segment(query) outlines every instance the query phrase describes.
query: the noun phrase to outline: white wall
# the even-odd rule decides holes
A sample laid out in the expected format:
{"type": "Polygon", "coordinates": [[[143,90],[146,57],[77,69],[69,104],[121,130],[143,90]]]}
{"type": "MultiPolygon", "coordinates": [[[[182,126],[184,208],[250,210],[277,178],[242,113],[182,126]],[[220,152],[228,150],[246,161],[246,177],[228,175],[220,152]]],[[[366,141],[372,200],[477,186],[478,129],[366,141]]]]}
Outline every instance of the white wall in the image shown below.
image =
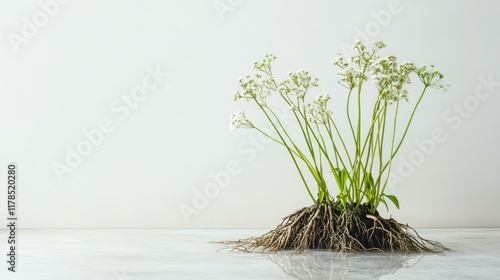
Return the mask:
{"type": "MultiPolygon", "coordinates": [[[[250,72],[250,64],[267,52],[277,55],[276,71],[282,73],[303,68],[321,78],[318,93],[345,94],[336,84],[335,70],[330,63],[336,53],[359,37],[364,41],[383,40],[388,44],[388,52],[421,65],[435,63],[452,86],[447,93],[433,92],[424,100],[407,141],[395,163],[405,181],[391,186],[390,191],[400,197],[401,211],[391,211],[398,220],[415,226],[436,227],[500,226],[496,209],[500,192],[498,173],[500,153],[499,113],[500,43],[496,29],[500,24],[497,13],[499,6],[495,1],[399,1],[245,1],[238,0],[196,1],[70,1],[66,3],[42,0],[52,4],[44,9],[38,1],[1,1],[0,6],[0,152],[3,169],[10,160],[20,164],[19,207],[20,225],[25,228],[146,228],[192,227],[273,227],[286,215],[298,208],[311,204],[285,152],[273,144],[263,145],[252,158],[248,147],[256,132],[245,130],[229,131],[229,115],[245,106],[232,101],[239,77],[250,72]],[[240,172],[186,224],[179,211],[179,205],[192,206],[196,191],[214,181],[209,173],[228,169],[240,172]],[[94,131],[100,124],[107,131],[87,155],[67,169],[60,181],[53,169],[54,162],[66,165],[67,150],[86,144],[82,131],[94,131]],[[401,164],[419,149],[414,140],[428,138],[434,129],[443,129],[447,139],[408,173],[401,164]],[[488,79],[494,80],[490,95],[479,101],[474,95],[476,90],[488,79]],[[125,100],[144,83],[150,86],[141,100],[126,105],[125,100]],[[455,111],[462,103],[468,108],[462,115],[455,111]],[[151,71],[162,72],[151,79],[151,71]]],[[[6,193],[0,191],[0,209],[6,209],[6,193]]],[[[488,93],[484,85],[479,92],[488,93]]]]}

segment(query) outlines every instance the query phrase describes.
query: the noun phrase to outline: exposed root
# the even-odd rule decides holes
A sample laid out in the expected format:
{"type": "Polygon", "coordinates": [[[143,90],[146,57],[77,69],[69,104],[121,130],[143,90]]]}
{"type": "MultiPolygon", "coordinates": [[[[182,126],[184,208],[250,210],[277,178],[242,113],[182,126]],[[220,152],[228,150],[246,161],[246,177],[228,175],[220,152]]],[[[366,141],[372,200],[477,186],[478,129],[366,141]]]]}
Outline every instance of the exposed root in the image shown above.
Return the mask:
{"type": "Polygon", "coordinates": [[[356,210],[340,211],[334,206],[329,206],[325,204],[317,205],[305,207],[284,218],[281,224],[274,229],[259,237],[255,237],[233,241],[226,241],[218,243],[230,244],[233,249],[249,252],[257,250],[270,252],[288,249],[293,249],[297,252],[301,252],[307,249],[323,249],[341,252],[354,252],[375,250],[407,253],[430,252],[439,253],[448,249],[440,243],[422,238],[414,229],[407,225],[398,223],[395,219],[384,219],[376,213],[369,213],[366,207],[362,205],[356,210]]]}

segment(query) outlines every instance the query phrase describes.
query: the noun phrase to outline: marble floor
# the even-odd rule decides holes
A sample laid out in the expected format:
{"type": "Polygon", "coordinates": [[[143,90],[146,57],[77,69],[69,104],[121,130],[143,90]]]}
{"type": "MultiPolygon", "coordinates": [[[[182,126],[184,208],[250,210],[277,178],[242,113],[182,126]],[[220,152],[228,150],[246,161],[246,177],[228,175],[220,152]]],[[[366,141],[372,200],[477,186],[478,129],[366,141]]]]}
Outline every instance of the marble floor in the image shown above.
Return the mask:
{"type": "MultiPolygon", "coordinates": [[[[226,229],[184,230],[155,230],[131,229],[129,230],[19,230],[18,235],[18,261],[16,273],[8,272],[5,260],[0,266],[0,279],[59,280],[92,279],[118,280],[197,279],[377,279],[500,279],[500,229],[418,229],[423,237],[439,241],[453,250],[444,255],[436,254],[395,255],[374,253],[368,254],[342,254],[320,251],[308,251],[302,254],[293,254],[289,251],[270,254],[252,254],[220,250],[223,246],[208,241],[235,239],[260,235],[267,230],[230,230],[226,229]]],[[[0,233],[0,252],[6,260],[7,240],[7,232],[3,229],[0,233]]]]}

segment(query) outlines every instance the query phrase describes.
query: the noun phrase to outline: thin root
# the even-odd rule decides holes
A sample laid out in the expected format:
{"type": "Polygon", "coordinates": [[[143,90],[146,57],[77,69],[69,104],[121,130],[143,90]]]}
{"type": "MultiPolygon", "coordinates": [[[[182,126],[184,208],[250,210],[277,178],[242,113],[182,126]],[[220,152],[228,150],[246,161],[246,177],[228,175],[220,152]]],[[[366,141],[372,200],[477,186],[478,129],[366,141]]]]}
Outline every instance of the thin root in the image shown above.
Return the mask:
{"type": "Polygon", "coordinates": [[[448,249],[440,243],[422,238],[414,229],[407,225],[399,223],[393,219],[385,219],[375,214],[369,213],[363,204],[359,209],[340,212],[335,207],[323,204],[303,208],[284,218],[281,224],[274,229],[259,237],[255,237],[233,241],[224,241],[215,243],[228,244],[232,250],[238,250],[246,252],[252,252],[256,250],[263,252],[270,252],[288,249],[293,249],[297,252],[302,252],[307,249],[323,249],[341,252],[378,251],[386,251],[406,253],[412,253],[427,252],[440,253],[448,249]]]}

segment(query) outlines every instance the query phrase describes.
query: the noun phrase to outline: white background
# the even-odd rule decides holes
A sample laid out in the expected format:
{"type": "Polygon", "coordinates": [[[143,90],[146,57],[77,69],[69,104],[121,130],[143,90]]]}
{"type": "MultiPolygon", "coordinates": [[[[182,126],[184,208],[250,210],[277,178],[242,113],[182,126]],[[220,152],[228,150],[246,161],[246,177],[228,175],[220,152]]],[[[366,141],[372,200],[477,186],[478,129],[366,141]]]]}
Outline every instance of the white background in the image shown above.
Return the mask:
{"type": "MultiPolygon", "coordinates": [[[[389,191],[399,197],[401,210],[390,209],[394,218],[417,227],[500,227],[498,216],[500,139],[499,126],[500,85],[496,81],[489,91],[480,80],[500,81],[500,55],[498,4],[494,1],[319,1],[180,1],[69,1],[65,3],[43,1],[0,1],[0,155],[3,168],[11,161],[18,162],[20,175],[18,214],[22,228],[173,228],[194,227],[250,228],[275,227],[286,214],[311,203],[285,151],[272,143],[252,148],[250,141],[257,133],[247,130],[229,131],[229,114],[245,107],[249,116],[258,114],[256,110],[232,101],[239,77],[251,72],[251,63],[269,51],[277,56],[276,74],[305,68],[320,79],[320,87],[314,94],[325,93],[341,100],[345,93],[337,84],[332,59],[357,39],[370,43],[382,39],[389,46],[384,52],[420,64],[433,64],[444,73],[451,86],[448,92],[430,92],[422,103],[407,141],[395,162],[395,170],[402,169],[403,181],[392,185],[389,191]],[[59,180],[53,164],[66,164],[67,148],[75,150],[86,139],[82,131],[96,130],[107,119],[114,131],[105,134],[100,142],[59,180]],[[116,105],[123,109],[122,96],[126,96],[148,76],[148,67],[169,73],[127,114],[116,112],[116,105]],[[202,202],[196,193],[215,180],[209,175],[226,169],[228,164],[237,164],[239,173],[216,195],[202,202]],[[446,140],[410,168],[403,163],[420,152],[415,141],[429,138],[435,129],[443,130],[446,140]],[[197,212],[184,219],[178,207],[192,207],[197,212]],[[479,85],[479,93],[489,95],[479,100],[474,94],[479,85]],[[40,3],[53,3],[45,11],[40,3]],[[456,111],[459,106],[465,107],[463,115],[456,111]]],[[[6,183],[0,193],[0,209],[6,209],[6,183]]]]}

